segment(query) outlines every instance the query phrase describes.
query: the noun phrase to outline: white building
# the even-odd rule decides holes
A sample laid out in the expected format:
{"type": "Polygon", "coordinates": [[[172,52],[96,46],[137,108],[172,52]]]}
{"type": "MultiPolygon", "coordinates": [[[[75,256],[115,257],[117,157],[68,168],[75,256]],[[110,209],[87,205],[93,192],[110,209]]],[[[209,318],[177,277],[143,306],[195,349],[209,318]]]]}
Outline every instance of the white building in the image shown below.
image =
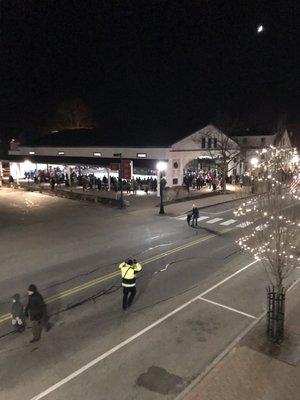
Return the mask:
{"type": "Polygon", "coordinates": [[[230,137],[214,125],[210,124],[171,145],[165,144],[161,138],[156,142],[152,140],[146,140],[144,145],[142,136],[140,145],[131,142],[130,137],[113,139],[108,136],[99,138],[92,130],[65,131],[48,134],[34,143],[15,145],[9,152],[10,172],[14,178],[23,178],[25,170],[33,165],[35,169],[46,169],[50,165],[92,165],[104,167],[108,167],[113,163],[118,162],[118,156],[113,155],[121,153],[123,159],[132,161],[133,169],[146,168],[154,173],[157,161],[167,161],[167,167],[166,174],[168,186],[182,185],[184,174],[188,172],[194,172],[216,168],[221,163],[225,153],[228,159],[228,175],[241,175],[247,170],[249,162],[256,155],[256,150],[272,144],[287,147],[292,147],[287,131],[280,134],[276,133],[264,134],[254,134],[250,131],[245,134],[230,137]]]}

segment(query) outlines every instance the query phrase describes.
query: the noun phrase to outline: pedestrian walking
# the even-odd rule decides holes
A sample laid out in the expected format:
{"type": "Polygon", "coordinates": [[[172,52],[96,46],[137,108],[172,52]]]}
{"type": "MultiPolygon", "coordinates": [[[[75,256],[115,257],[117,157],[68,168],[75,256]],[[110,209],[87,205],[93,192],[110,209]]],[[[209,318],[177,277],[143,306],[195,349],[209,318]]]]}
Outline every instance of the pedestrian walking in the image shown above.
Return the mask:
{"type": "Polygon", "coordinates": [[[193,204],[192,215],[192,227],[198,226],[199,211],[195,204],[193,204]]]}
{"type": "Polygon", "coordinates": [[[128,259],[119,265],[119,268],[121,272],[123,292],[123,301],[122,305],[124,310],[130,307],[136,294],[136,274],[142,270],[142,265],[134,259],[128,259]]]}
{"type": "Polygon", "coordinates": [[[190,227],[190,222],[192,217],[192,213],[188,213],[187,216],[187,223],[190,227]]]}
{"type": "Polygon", "coordinates": [[[32,283],[28,288],[28,303],[25,309],[25,315],[26,317],[30,316],[30,320],[32,321],[32,329],[33,337],[30,343],[32,343],[40,340],[43,327],[48,331],[50,329],[50,325],[48,319],[46,305],[42,296],[38,291],[36,286],[32,283]]]}
{"type": "Polygon", "coordinates": [[[55,180],[53,176],[50,180],[50,182],[51,190],[54,191],[56,181],[55,183],[55,180]]]}
{"type": "Polygon", "coordinates": [[[212,183],[213,189],[211,190],[216,191],[219,184],[219,181],[217,177],[215,177],[212,179],[212,183]]]}
{"type": "Polygon", "coordinates": [[[12,324],[17,332],[23,332],[25,329],[24,311],[24,307],[20,300],[20,296],[17,292],[12,298],[11,316],[12,320],[12,324]]]}

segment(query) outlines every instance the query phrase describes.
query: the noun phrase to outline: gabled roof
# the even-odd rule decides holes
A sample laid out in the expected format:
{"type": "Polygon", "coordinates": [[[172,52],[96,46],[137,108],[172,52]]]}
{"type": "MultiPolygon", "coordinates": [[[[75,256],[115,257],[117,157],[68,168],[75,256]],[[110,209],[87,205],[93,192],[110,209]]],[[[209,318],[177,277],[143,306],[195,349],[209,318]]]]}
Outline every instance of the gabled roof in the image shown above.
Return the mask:
{"type": "Polygon", "coordinates": [[[31,142],[26,142],[20,146],[37,147],[165,147],[169,147],[170,143],[169,139],[164,138],[164,136],[157,137],[157,136],[143,134],[143,132],[138,136],[122,132],[108,133],[95,129],[73,129],[71,130],[66,130],[50,133],[31,142]]]}
{"type": "Polygon", "coordinates": [[[206,130],[209,129],[215,130],[217,132],[221,134],[223,134],[223,133],[219,128],[214,125],[210,123],[207,125],[206,125],[200,129],[191,133],[175,141],[172,145],[174,146],[179,143],[189,138],[206,129],[206,130]]]}

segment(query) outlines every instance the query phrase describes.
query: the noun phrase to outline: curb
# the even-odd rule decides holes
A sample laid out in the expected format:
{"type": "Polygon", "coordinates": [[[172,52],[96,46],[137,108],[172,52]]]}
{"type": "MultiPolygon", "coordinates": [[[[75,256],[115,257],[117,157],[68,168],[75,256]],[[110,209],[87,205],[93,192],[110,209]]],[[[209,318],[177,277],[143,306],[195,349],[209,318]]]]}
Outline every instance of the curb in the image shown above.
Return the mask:
{"type": "Polygon", "coordinates": [[[212,361],[197,378],[195,378],[177,397],[173,400],[184,400],[187,395],[194,389],[213,368],[217,366],[217,365],[244,337],[259,323],[266,314],[264,311],[258,318],[258,319],[253,322],[239,335],[212,361]]]}
{"type": "MultiPolygon", "coordinates": [[[[226,347],[203,371],[203,372],[190,383],[174,400],[184,400],[187,395],[210,373],[225,356],[247,335],[263,318],[267,313],[267,311],[265,311],[253,322],[226,347]]],[[[289,287],[287,291],[292,290],[300,281],[300,277],[289,287]]]]}
{"type": "MultiPolygon", "coordinates": [[[[234,194],[234,192],[226,193],[222,193],[218,191],[216,192],[211,191],[211,192],[202,193],[195,196],[187,197],[166,201],[164,203],[165,206],[174,205],[172,204],[177,204],[189,201],[198,200],[200,199],[218,196],[224,194],[231,195],[229,194],[234,194]]],[[[161,205],[159,204],[158,204],[154,207],[158,207],[161,205]]]]}
{"type": "Polygon", "coordinates": [[[252,194],[242,197],[234,199],[223,201],[225,202],[221,202],[217,203],[204,206],[198,207],[198,209],[200,209],[212,207],[214,206],[223,204],[232,202],[237,201],[241,201],[239,200],[246,199],[252,197],[258,196],[258,194],[252,194]]]}
{"type": "Polygon", "coordinates": [[[47,196],[54,197],[65,198],[71,200],[88,202],[99,203],[103,204],[108,206],[115,207],[119,205],[119,200],[113,198],[103,197],[92,194],[81,192],[83,193],[73,192],[72,190],[68,191],[64,191],[60,189],[57,189],[53,191],[47,189],[29,186],[29,187],[20,186],[20,187],[14,189],[30,192],[37,192],[43,194],[47,196]]]}
{"type": "MultiPolygon", "coordinates": [[[[216,203],[212,204],[210,204],[203,206],[198,207],[197,206],[198,210],[207,208],[217,206],[219,205],[228,203],[243,200],[241,199],[246,199],[250,197],[257,196],[252,194],[241,198],[232,199],[221,202],[216,203]]],[[[187,211],[186,210],[185,214],[189,213],[191,210],[187,211]]],[[[190,201],[192,200],[188,200],[186,201],[190,201]]],[[[165,205],[166,207],[169,205],[165,205]]]]}

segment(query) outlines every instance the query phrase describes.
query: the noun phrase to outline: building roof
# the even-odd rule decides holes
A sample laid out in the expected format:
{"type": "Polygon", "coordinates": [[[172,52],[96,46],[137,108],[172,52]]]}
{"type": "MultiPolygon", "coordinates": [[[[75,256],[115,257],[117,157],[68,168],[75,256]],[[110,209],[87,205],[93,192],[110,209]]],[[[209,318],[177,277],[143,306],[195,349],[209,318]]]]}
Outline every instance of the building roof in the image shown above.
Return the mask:
{"type": "MultiPolygon", "coordinates": [[[[1,159],[5,161],[18,162],[24,162],[25,160],[29,160],[33,163],[48,164],[58,164],[65,165],[63,164],[74,165],[93,165],[101,167],[109,166],[112,163],[118,163],[118,159],[114,158],[106,158],[84,157],[74,157],[60,156],[56,156],[20,155],[7,155],[1,159]]],[[[156,166],[157,160],[151,159],[134,159],[134,167],[147,168],[155,170],[156,166]]]]}
{"type": "Polygon", "coordinates": [[[262,131],[254,130],[247,129],[245,130],[238,131],[234,131],[228,136],[233,137],[254,137],[259,136],[257,137],[264,136],[271,136],[275,134],[275,132],[266,131],[260,130],[262,131]]]}
{"type": "Polygon", "coordinates": [[[26,142],[21,146],[40,147],[169,147],[170,143],[170,139],[166,138],[163,136],[158,137],[141,132],[140,136],[132,135],[123,132],[107,133],[97,129],[73,129],[71,130],[66,130],[50,133],[31,142],[26,142]]]}

